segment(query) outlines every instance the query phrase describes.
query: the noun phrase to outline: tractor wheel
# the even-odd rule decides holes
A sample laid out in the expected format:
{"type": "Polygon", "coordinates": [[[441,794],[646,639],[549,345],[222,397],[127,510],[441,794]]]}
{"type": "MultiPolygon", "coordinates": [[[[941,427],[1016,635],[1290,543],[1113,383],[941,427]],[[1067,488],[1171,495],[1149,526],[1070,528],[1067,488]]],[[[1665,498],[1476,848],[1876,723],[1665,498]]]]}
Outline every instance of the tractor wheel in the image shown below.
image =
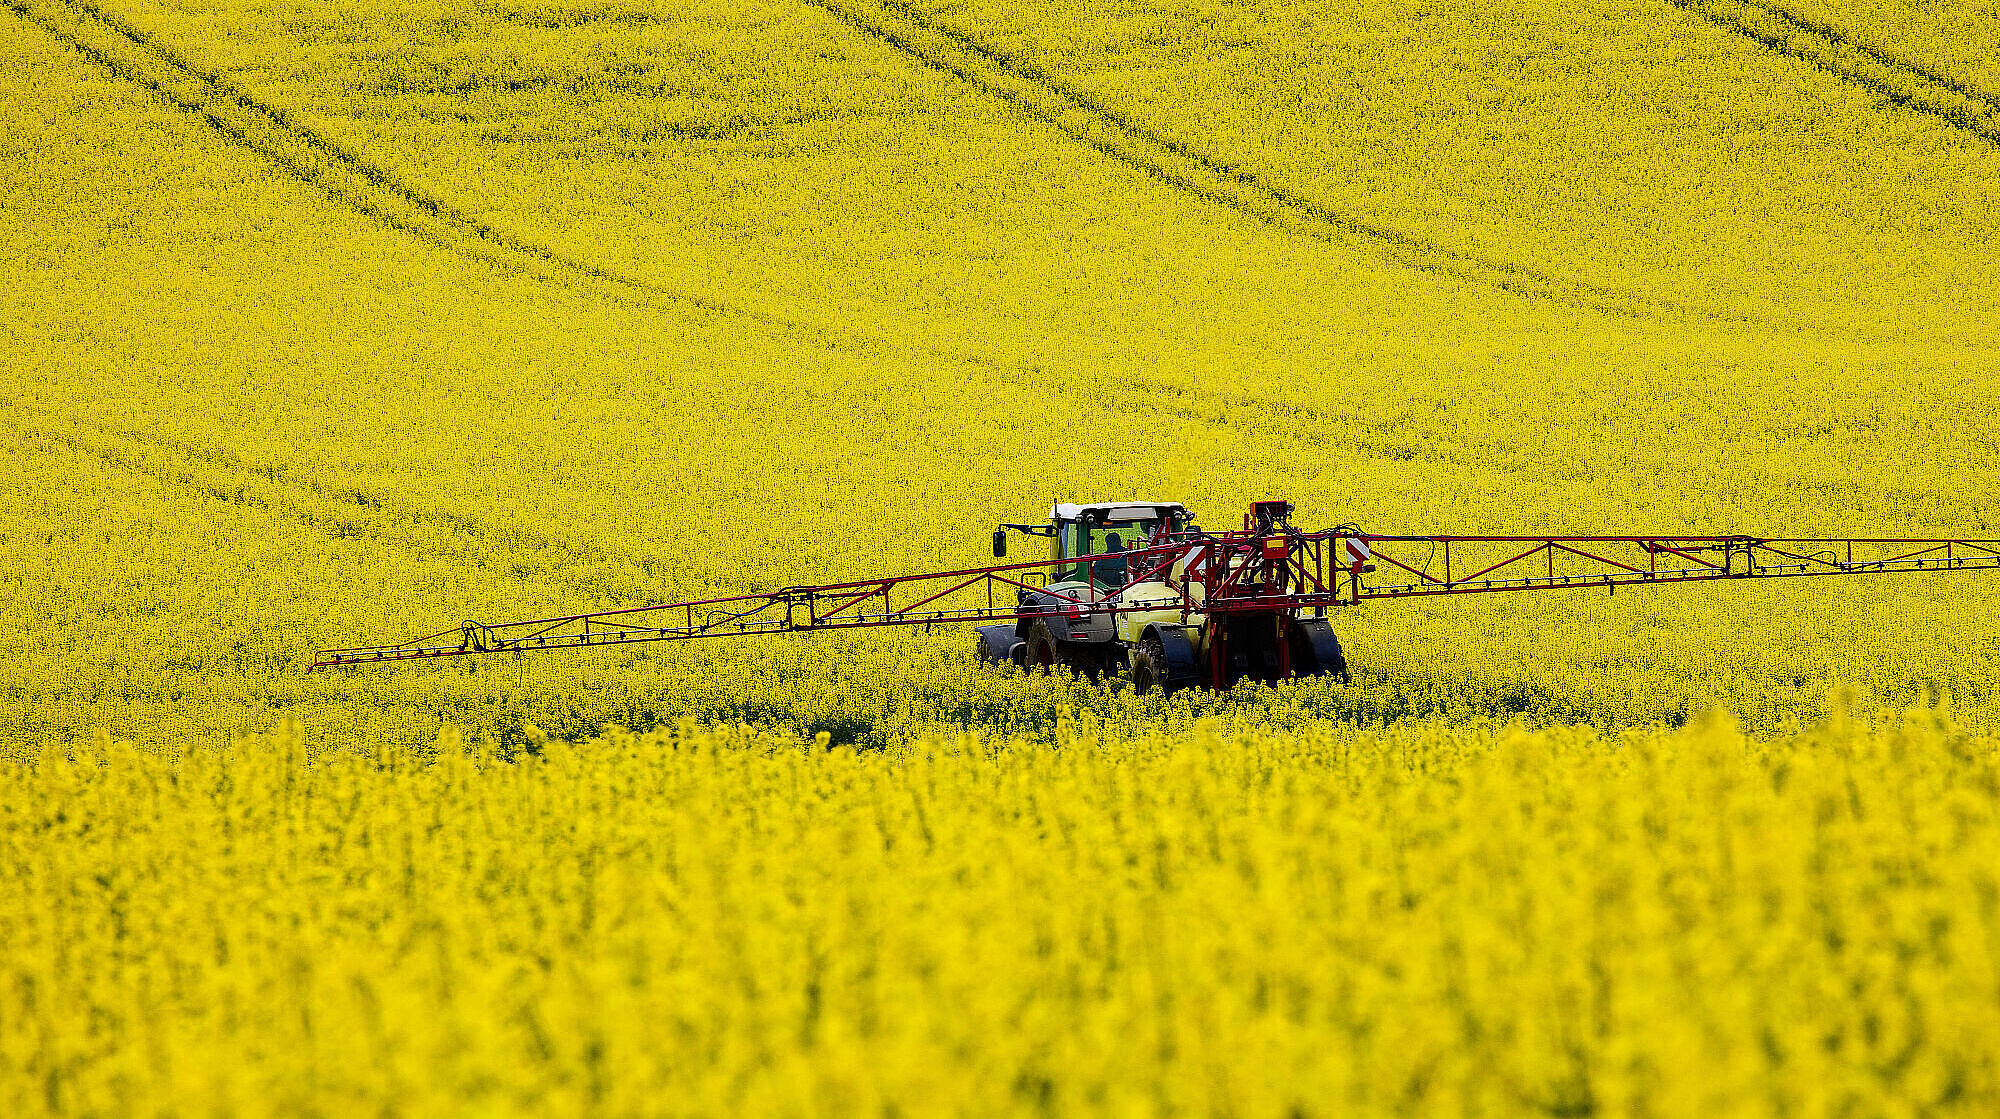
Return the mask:
{"type": "Polygon", "coordinates": [[[1101,663],[1092,646],[1086,644],[1057,641],[1045,621],[1037,621],[1033,626],[1024,647],[1025,655],[1024,668],[1031,673],[1046,675],[1051,673],[1055,667],[1061,666],[1087,681],[1096,682],[1101,674],[1101,663]]]}
{"type": "Polygon", "coordinates": [[[1194,644],[1180,627],[1161,627],[1147,629],[1139,642],[1127,649],[1135,693],[1145,694],[1156,691],[1166,696],[1201,684],[1202,677],[1194,644]]]}
{"type": "Polygon", "coordinates": [[[995,665],[1019,664],[1022,651],[1021,641],[1015,637],[1011,626],[1001,627],[986,627],[979,632],[977,643],[977,655],[982,662],[995,665]]]}
{"type": "Polygon", "coordinates": [[[1295,676],[1328,676],[1337,679],[1344,685],[1351,684],[1351,678],[1342,647],[1326,618],[1296,619],[1290,628],[1291,660],[1295,676]]]}
{"type": "Polygon", "coordinates": [[[1156,690],[1166,690],[1169,677],[1164,647],[1161,641],[1153,637],[1147,637],[1133,647],[1130,656],[1130,667],[1132,686],[1135,693],[1141,695],[1149,694],[1156,690]]]}
{"type": "Polygon", "coordinates": [[[1024,651],[1025,660],[1023,666],[1027,672],[1042,675],[1049,675],[1056,665],[1063,663],[1060,649],[1045,621],[1035,621],[1026,640],[1024,651]]]}

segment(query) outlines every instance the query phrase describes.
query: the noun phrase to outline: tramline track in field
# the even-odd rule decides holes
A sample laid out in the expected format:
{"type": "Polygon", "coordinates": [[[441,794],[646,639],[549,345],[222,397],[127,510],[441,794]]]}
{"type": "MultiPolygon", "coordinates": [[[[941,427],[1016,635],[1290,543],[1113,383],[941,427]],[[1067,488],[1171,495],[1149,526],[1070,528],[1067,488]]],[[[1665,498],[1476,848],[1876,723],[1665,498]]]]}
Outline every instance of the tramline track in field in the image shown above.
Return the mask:
{"type": "MultiPolygon", "coordinates": [[[[355,211],[439,248],[498,269],[568,286],[582,285],[621,302],[663,301],[752,321],[781,333],[839,350],[878,345],[884,340],[825,327],[623,274],[481,221],[438,197],[415,188],[225,78],[194,65],[182,54],[87,0],[0,0],[9,9],[100,66],[203,121],[230,142],[258,152],[285,173],[355,211]]],[[[886,0],[872,19],[847,2],[805,0],[847,24],[933,69],[942,70],[1134,169],[1202,200],[1232,209],[1265,224],[1335,243],[1347,242],[1411,268],[1516,294],[1631,317],[1666,314],[1728,322],[1754,322],[1750,316],[1732,315],[1544,273],[1522,264],[1489,260],[1339,213],[1138,124],[1050,75],[895,0],[886,0]]]]}
{"type": "Polygon", "coordinates": [[[1630,317],[1674,315],[1713,321],[1748,323],[1756,320],[1545,273],[1524,264],[1480,257],[1343,213],[1268,182],[1254,172],[1222,162],[1179,139],[1146,126],[1095,99],[1047,71],[988,44],[970,32],[932,18],[904,0],[804,0],[857,31],[887,45],[928,68],[950,75],[1111,159],[1204,202],[1224,207],[1269,226],[1334,244],[1343,244],[1427,273],[1479,284],[1514,294],[1630,317]]]}
{"type": "Polygon", "coordinates": [[[440,249],[500,270],[566,286],[580,285],[621,302],[666,303],[744,319],[784,333],[826,343],[830,335],[817,326],[619,273],[496,227],[406,183],[220,75],[202,69],[171,48],[87,0],[0,0],[0,4],[115,76],[196,117],[233,144],[253,150],[295,180],[315,188],[339,204],[440,249]]]}
{"type": "Polygon", "coordinates": [[[1,6],[119,78],[198,118],[228,142],[257,152],[290,178],[318,190],[339,205],[434,247],[512,275],[522,275],[567,288],[579,287],[616,302],[691,307],[754,322],[775,334],[832,351],[856,353],[886,346],[909,349],[998,371],[1040,373],[1039,369],[918,341],[873,335],[851,327],[841,331],[641,280],[543,246],[472,217],[441,198],[416,190],[325,136],[292,120],[282,109],[265,104],[229,80],[196,67],[177,52],[84,0],[0,0],[1,6]],[[68,21],[41,9],[58,8],[76,17],[68,21]]]}
{"type": "MultiPolygon", "coordinates": [[[[225,77],[195,65],[179,51],[87,0],[0,0],[1,5],[118,78],[203,121],[226,141],[259,153],[286,176],[321,192],[336,203],[426,244],[510,274],[590,291],[618,302],[692,307],[757,323],[781,335],[837,351],[860,351],[884,345],[908,348],[913,344],[848,328],[842,331],[639,279],[542,245],[467,214],[443,198],[417,189],[225,77]]],[[[1288,209],[1299,222],[1325,227],[1306,231],[1324,241],[1330,231],[1354,234],[1400,254],[1400,263],[1425,271],[1488,283],[1503,290],[1630,315],[1648,313],[1637,305],[1612,305],[1619,292],[1559,281],[1517,267],[1479,261],[1385,230],[1363,226],[1158,136],[1037,72],[1004,60],[1058,96],[1071,99],[1132,137],[1175,153],[1215,179],[1233,181],[1264,200],[1261,210],[1165,168],[1153,166],[1116,145],[1092,142],[1102,153],[1199,197],[1271,223],[1281,222],[1274,212],[1288,209]],[[1439,267],[1440,259],[1466,267],[1439,267]],[[1481,281],[1473,266],[1491,273],[1481,281]]],[[[991,368],[1005,365],[990,357],[917,342],[918,350],[991,368]]],[[[880,39],[880,34],[831,5],[808,0],[880,39]]],[[[947,70],[1004,99],[1006,92],[983,84],[975,73],[947,70]]],[[[972,49],[987,49],[941,24],[941,34],[957,35],[972,49]]],[[[1656,303],[1654,308],[1705,316],[1703,312],[1656,303]]],[[[911,54],[916,47],[892,38],[886,40],[911,54]]],[[[1016,105],[1034,116],[1034,106],[1015,100],[1016,105]]]]}
{"type": "Polygon", "coordinates": [[[375,546],[467,565],[483,564],[506,555],[517,579],[626,603],[658,601],[661,597],[653,588],[668,582],[657,563],[644,557],[615,555],[585,543],[571,542],[523,529],[498,530],[474,518],[386,503],[376,496],[303,478],[283,470],[254,467],[229,454],[185,442],[146,436],[75,417],[57,417],[21,402],[4,402],[35,419],[31,422],[0,420],[0,431],[10,427],[19,435],[37,435],[80,455],[188,494],[225,504],[259,510],[328,536],[366,538],[375,546]],[[636,568],[647,583],[634,586],[569,569],[594,566],[636,568]]]}
{"type": "Polygon", "coordinates": [[[1777,4],[1756,0],[1665,0],[1669,4],[1716,27],[1861,88],[1897,106],[1931,116],[1960,131],[2000,145],[2000,96],[1911,62],[1858,39],[1832,25],[1802,17],[1777,4]]]}
{"type": "Polygon", "coordinates": [[[829,350],[856,354],[884,346],[910,349],[1000,372],[1042,372],[986,356],[919,341],[874,335],[850,326],[841,331],[634,278],[539,244],[472,217],[440,198],[410,186],[331,139],[293,120],[283,109],[264,103],[228,79],[199,68],[175,50],[85,0],[0,0],[0,4],[110,73],[197,117],[230,143],[256,151],[291,178],[319,190],[336,203],[434,247],[490,267],[565,287],[579,287],[617,302],[690,307],[751,321],[780,336],[829,350]],[[63,9],[75,17],[66,23],[45,8],[63,9]]]}

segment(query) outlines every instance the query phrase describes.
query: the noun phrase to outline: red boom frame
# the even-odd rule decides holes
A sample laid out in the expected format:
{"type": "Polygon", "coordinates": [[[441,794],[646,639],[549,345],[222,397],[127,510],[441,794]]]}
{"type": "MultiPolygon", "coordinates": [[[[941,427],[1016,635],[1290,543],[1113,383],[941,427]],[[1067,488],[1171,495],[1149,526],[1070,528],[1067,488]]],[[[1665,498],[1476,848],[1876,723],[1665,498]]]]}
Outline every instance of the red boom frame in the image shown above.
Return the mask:
{"type": "Polygon", "coordinates": [[[1128,579],[1118,589],[1074,595],[1046,590],[1049,570],[1093,562],[1091,558],[1036,561],[782,589],[777,591],[490,624],[471,622],[396,644],[323,650],[313,667],[717,637],[975,621],[991,622],[1171,609],[1188,618],[1313,611],[1376,600],[1504,591],[1633,586],[1732,579],[2000,568],[2000,539],[1770,538],[1743,536],[1389,536],[1344,529],[1307,533],[1287,525],[1279,503],[1260,503],[1240,531],[1156,535],[1143,547],[1124,554],[1128,579]],[[1141,598],[1126,599],[1125,592],[1145,582],[1160,588],[1141,598]],[[1034,590],[1048,600],[1031,606],[1020,603],[1021,590],[1034,590]],[[1379,571],[1400,581],[1370,581],[1379,571]]]}

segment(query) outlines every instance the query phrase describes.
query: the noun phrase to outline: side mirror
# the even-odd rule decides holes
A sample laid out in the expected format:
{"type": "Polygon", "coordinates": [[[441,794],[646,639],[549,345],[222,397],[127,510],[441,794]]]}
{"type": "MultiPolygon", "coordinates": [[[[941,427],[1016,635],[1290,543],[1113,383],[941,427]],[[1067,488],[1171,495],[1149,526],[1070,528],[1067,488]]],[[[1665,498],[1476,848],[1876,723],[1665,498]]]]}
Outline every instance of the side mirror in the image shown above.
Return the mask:
{"type": "Polygon", "coordinates": [[[1007,551],[1007,535],[1005,529],[996,529],[992,536],[992,555],[997,558],[1005,558],[1007,551]]]}

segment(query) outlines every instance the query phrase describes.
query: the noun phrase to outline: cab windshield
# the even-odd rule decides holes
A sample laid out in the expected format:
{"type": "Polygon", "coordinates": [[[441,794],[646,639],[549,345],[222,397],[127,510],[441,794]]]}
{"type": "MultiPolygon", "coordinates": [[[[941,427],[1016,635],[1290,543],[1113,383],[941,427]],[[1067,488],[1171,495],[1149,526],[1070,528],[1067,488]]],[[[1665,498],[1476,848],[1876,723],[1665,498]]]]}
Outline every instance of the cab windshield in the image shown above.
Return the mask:
{"type": "Polygon", "coordinates": [[[1121,553],[1145,546],[1162,522],[1160,518],[1100,521],[1088,519],[1067,523],[1062,530],[1063,559],[1090,556],[1103,557],[1086,564],[1070,565],[1061,570],[1060,579],[1079,581],[1087,578],[1100,589],[1109,590],[1123,586],[1128,580],[1128,563],[1121,553]]]}

